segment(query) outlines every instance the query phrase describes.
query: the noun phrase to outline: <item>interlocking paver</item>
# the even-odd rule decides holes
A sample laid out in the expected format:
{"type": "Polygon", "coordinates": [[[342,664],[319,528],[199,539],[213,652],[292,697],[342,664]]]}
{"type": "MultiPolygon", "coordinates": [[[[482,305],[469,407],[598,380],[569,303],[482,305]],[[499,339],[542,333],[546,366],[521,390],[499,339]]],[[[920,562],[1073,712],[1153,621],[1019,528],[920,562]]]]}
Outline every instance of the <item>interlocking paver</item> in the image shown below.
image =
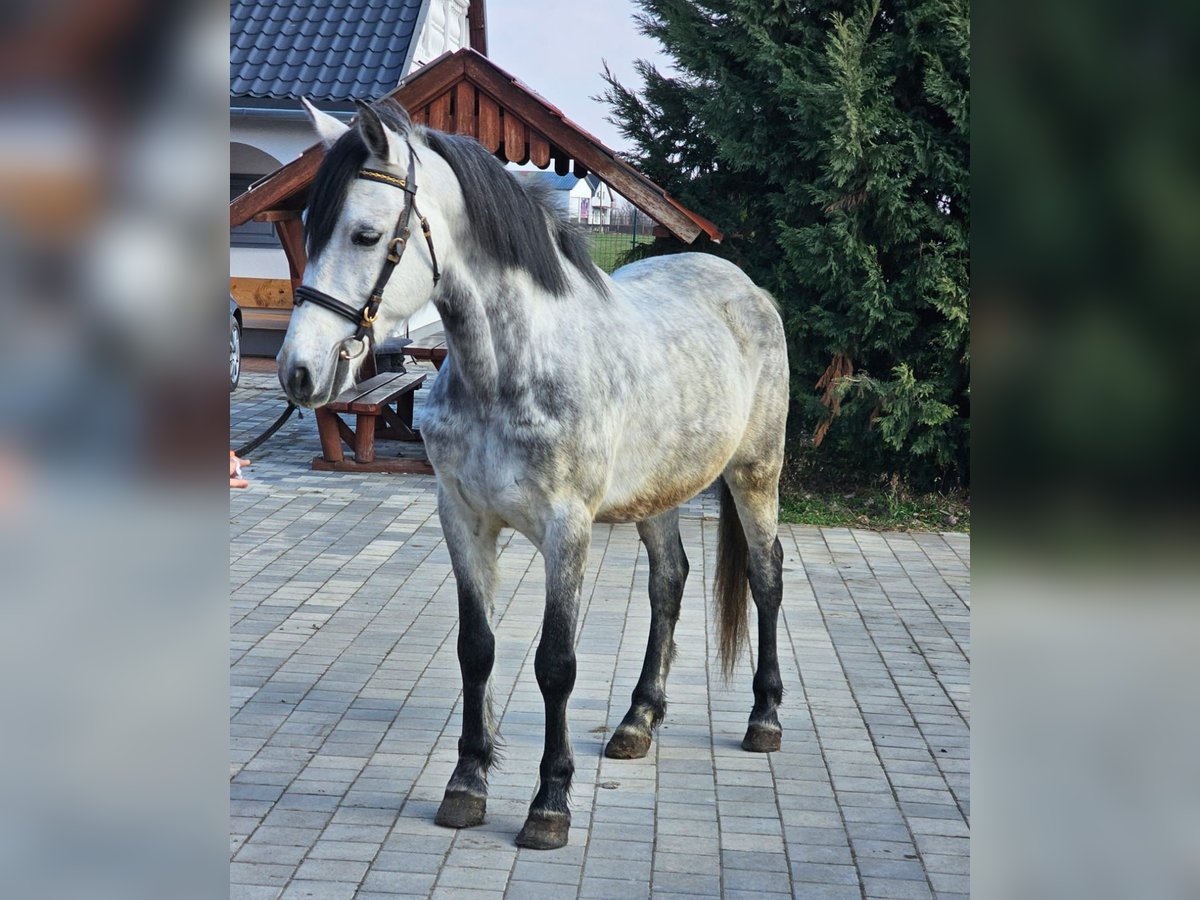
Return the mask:
{"type": "MultiPolygon", "coordinates": [[[[624,712],[641,665],[649,622],[647,561],[632,526],[595,526],[579,618],[578,675],[570,711],[576,766],[571,844],[541,855],[512,845],[535,787],[542,737],[542,704],[532,669],[545,582],[540,557],[524,537],[505,531],[498,563],[494,694],[507,754],[491,779],[488,823],[464,832],[440,829],[431,821],[454,763],[461,712],[454,581],[437,517],[434,479],[310,472],[308,464],[320,447],[311,417],[293,419],[255,455],[249,490],[231,493],[231,898],[340,898],[677,897],[932,898],[967,893],[969,878],[969,540],[961,535],[878,533],[840,528],[781,527],[785,585],[778,646],[785,687],[783,749],[768,756],[745,754],[738,746],[752,700],[746,659],[727,685],[714,668],[716,637],[708,617],[718,510],[710,491],[684,505],[680,531],[691,562],[669,685],[671,709],[646,760],[607,761],[603,743],[624,712]]],[[[234,444],[266,427],[283,403],[272,376],[246,374],[230,405],[234,444]]],[[[417,395],[418,426],[425,390],[417,395]]]]}

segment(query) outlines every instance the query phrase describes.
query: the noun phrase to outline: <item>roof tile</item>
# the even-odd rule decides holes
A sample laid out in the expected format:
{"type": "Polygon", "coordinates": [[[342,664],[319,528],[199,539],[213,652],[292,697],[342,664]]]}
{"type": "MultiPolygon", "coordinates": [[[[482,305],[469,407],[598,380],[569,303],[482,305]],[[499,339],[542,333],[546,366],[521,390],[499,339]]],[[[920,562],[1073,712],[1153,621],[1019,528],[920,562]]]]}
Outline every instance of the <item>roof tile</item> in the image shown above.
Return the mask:
{"type": "Polygon", "coordinates": [[[230,90],[232,96],[276,99],[308,97],[329,101],[378,97],[397,87],[421,9],[427,0],[232,0],[230,7],[230,90]]]}

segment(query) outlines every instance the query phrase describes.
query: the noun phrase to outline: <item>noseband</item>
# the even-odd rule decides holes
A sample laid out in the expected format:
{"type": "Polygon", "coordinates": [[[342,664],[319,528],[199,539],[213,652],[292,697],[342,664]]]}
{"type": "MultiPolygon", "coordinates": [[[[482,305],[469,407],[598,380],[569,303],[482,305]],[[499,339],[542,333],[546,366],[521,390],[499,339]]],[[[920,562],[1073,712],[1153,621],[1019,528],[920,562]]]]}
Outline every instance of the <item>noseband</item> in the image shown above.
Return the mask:
{"type": "Polygon", "coordinates": [[[399,216],[392,236],[387,245],[387,254],[383,267],[365,304],[357,309],[330,295],[308,286],[300,286],[294,293],[294,307],[310,301],[356,324],[356,334],[342,342],[339,356],[344,360],[352,358],[345,346],[351,341],[358,341],[365,351],[367,338],[373,339],[373,328],[386,286],[405,252],[410,235],[409,223],[412,213],[416,213],[429,250],[433,269],[433,285],[438,283],[440,274],[429,223],[416,207],[415,153],[410,143],[407,178],[401,178],[387,172],[365,168],[358,171],[357,178],[393,186],[405,192],[405,204],[399,216]]]}

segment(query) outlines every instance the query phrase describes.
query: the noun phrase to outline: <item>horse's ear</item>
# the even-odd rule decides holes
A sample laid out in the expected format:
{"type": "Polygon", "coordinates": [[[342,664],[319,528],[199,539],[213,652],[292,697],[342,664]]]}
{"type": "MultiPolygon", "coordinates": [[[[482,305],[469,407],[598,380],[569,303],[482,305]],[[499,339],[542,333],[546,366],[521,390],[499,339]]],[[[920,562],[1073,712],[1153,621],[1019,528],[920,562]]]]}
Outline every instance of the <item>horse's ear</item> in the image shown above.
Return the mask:
{"type": "Polygon", "coordinates": [[[349,131],[349,126],[333,116],[319,110],[305,98],[301,98],[301,102],[310,121],[326,149],[332,147],[342,135],[349,131]]]}
{"type": "Polygon", "coordinates": [[[411,137],[413,127],[411,119],[405,107],[401,104],[391,95],[387,95],[375,102],[374,106],[378,109],[382,109],[390,113],[394,120],[393,125],[397,126],[401,134],[406,137],[411,137]]]}
{"type": "Polygon", "coordinates": [[[355,104],[358,110],[357,123],[359,133],[370,152],[386,162],[398,164],[401,160],[400,143],[402,136],[397,134],[385,125],[378,112],[370,105],[355,98],[355,104]]]}

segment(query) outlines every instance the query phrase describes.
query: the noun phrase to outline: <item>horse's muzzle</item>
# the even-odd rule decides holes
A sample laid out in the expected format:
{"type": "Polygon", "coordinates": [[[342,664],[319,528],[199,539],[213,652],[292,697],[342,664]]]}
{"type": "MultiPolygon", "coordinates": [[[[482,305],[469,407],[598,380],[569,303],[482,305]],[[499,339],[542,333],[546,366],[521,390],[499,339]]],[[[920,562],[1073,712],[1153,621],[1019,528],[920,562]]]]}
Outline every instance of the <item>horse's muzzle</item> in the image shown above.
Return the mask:
{"type": "Polygon", "coordinates": [[[290,400],[298,405],[307,405],[314,395],[314,383],[308,368],[303,366],[298,366],[292,368],[287,374],[283,386],[290,400]]]}

